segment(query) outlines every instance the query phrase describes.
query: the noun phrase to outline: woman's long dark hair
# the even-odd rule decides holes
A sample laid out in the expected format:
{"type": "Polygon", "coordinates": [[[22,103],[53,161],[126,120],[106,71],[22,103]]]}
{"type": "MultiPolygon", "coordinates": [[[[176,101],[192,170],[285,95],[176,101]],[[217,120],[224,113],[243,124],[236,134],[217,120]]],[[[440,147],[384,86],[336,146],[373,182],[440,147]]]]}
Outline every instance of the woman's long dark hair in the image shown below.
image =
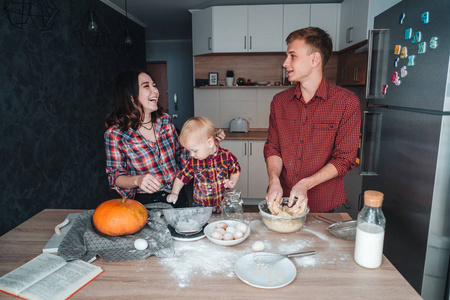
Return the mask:
{"type": "MultiPolygon", "coordinates": [[[[138,78],[139,74],[144,73],[148,74],[150,76],[146,71],[134,70],[126,70],[120,72],[116,77],[113,85],[111,110],[106,117],[105,123],[106,129],[117,124],[122,131],[127,131],[130,127],[136,131],[142,123],[145,117],[141,112],[143,112],[143,108],[140,102],[137,100],[139,96],[139,85],[138,78]],[[134,103],[131,99],[135,99],[134,103]]],[[[158,104],[158,109],[151,113],[151,119],[154,123],[163,113],[162,108],[158,104]]]]}

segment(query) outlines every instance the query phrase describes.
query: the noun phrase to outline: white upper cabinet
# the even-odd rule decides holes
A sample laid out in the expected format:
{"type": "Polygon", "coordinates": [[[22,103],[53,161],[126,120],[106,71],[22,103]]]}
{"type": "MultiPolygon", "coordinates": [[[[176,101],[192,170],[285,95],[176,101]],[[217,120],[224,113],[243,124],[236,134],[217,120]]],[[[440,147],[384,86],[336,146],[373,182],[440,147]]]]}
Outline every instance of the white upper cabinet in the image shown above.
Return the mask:
{"type": "Polygon", "coordinates": [[[248,6],[248,23],[247,52],[278,52],[282,51],[283,16],[283,5],[254,5],[252,6],[248,6]]]}
{"type": "Polygon", "coordinates": [[[283,5],[256,5],[248,6],[244,5],[242,6],[217,6],[192,13],[193,54],[198,55],[210,53],[229,53],[252,52],[282,52],[283,5]]]}
{"type": "Polygon", "coordinates": [[[392,6],[401,1],[402,0],[344,0],[341,4],[339,35],[339,50],[341,50],[365,40],[368,38],[368,31],[373,29],[373,23],[374,17],[381,13],[392,6]]]}
{"type": "MultiPolygon", "coordinates": [[[[248,11],[247,6],[220,6],[218,7],[212,7],[212,52],[216,53],[239,52],[246,52],[247,45],[248,11]]],[[[204,26],[211,26],[211,22],[210,24],[204,26]]]]}
{"type": "Polygon", "coordinates": [[[336,4],[311,4],[310,22],[310,26],[318,27],[324,30],[329,34],[332,39],[333,43],[333,51],[338,51],[339,47],[338,33],[340,8],[340,4],[336,4]]]}
{"type": "Polygon", "coordinates": [[[310,25],[310,14],[311,4],[284,4],[283,7],[283,26],[282,49],[283,53],[287,50],[287,46],[285,41],[288,35],[295,30],[307,27],[310,25]]]}
{"type": "Polygon", "coordinates": [[[193,54],[195,55],[211,53],[212,51],[212,8],[209,8],[192,12],[192,32],[193,54]]]}

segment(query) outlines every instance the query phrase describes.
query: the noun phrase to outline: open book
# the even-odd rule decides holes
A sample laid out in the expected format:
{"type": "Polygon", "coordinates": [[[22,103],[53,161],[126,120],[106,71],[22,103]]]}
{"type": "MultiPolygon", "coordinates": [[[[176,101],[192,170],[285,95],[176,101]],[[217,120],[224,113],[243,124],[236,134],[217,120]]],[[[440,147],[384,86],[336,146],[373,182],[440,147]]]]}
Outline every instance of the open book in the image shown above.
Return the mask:
{"type": "Polygon", "coordinates": [[[1,277],[0,278],[0,291],[25,299],[36,300],[50,299],[55,300],[68,298],[78,291],[104,271],[99,267],[80,260],[66,262],[62,257],[47,253],[43,253],[30,261],[1,277]]]}

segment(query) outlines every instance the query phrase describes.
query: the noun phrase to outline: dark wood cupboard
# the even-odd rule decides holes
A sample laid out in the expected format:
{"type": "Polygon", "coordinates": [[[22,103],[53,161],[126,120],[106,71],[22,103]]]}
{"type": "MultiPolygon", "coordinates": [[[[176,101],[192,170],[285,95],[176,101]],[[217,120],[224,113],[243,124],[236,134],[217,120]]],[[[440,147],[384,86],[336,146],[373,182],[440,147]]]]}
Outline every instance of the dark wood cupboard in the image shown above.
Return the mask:
{"type": "Polygon", "coordinates": [[[343,50],[339,52],[338,58],[337,85],[346,86],[354,86],[365,85],[366,81],[368,52],[366,46],[368,41],[364,41],[353,46],[343,50]]]}

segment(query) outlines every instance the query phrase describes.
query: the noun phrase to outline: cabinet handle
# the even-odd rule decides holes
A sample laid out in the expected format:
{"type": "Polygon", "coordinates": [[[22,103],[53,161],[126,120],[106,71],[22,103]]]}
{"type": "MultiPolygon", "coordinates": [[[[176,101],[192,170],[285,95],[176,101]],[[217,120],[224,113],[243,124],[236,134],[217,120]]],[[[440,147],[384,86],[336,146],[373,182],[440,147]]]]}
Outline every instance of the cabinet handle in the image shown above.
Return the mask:
{"type": "Polygon", "coordinates": [[[211,43],[211,37],[209,37],[208,40],[208,49],[211,50],[212,50],[211,43]]]}
{"type": "Polygon", "coordinates": [[[250,154],[248,155],[252,155],[252,143],[249,143],[250,147],[250,154]]]}
{"type": "Polygon", "coordinates": [[[250,36],[250,46],[249,48],[251,51],[252,47],[252,36],[250,36]]]}
{"type": "Polygon", "coordinates": [[[346,32],[346,41],[347,43],[351,43],[352,42],[351,33],[353,29],[353,27],[349,27],[346,32]]]}
{"type": "Polygon", "coordinates": [[[248,155],[247,154],[247,143],[244,143],[244,156],[248,155]]]}
{"type": "Polygon", "coordinates": [[[355,70],[355,81],[358,82],[359,80],[358,76],[359,74],[358,75],[359,71],[359,67],[356,67],[355,70]]]}
{"type": "Polygon", "coordinates": [[[246,49],[246,36],[244,36],[244,49],[246,49]]]}
{"type": "Polygon", "coordinates": [[[345,70],[343,69],[341,73],[342,73],[341,75],[341,79],[343,83],[344,82],[344,78],[345,70]]]}

